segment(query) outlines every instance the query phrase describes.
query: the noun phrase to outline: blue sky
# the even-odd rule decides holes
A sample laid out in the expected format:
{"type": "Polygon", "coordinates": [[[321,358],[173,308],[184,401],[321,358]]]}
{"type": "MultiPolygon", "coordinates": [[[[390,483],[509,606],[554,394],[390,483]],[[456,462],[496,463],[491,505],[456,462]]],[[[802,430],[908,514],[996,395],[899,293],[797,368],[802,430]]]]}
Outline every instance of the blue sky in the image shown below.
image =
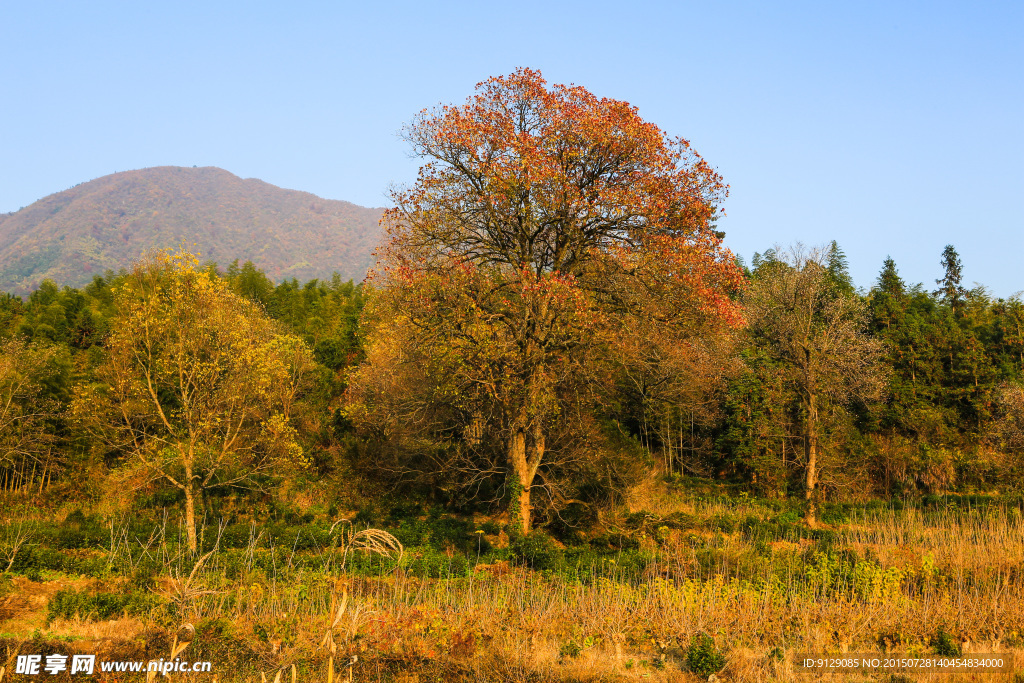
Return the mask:
{"type": "Polygon", "coordinates": [[[112,172],[158,165],[210,165],[286,187],[369,206],[384,206],[388,184],[411,182],[418,164],[396,133],[420,108],[465,100],[479,81],[525,66],[540,69],[550,82],[575,82],[602,96],[626,100],[670,134],[685,136],[731,185],[725,218],[726,244],[746,258],[775,244],[840,242],[858,286],[871,286],[887,254],[894,258],[904,278],[933,288],[944,244],[953,243],[962,255],[966,284],[983,283],[998,297],[1024,289],[1024,96],[1024,2],[877,2],[623,3],[579,2],[454,3],[222,2],[63,2],[7,0],[0,5],[0,211],[13,211],[43,196],[112,172]]]}

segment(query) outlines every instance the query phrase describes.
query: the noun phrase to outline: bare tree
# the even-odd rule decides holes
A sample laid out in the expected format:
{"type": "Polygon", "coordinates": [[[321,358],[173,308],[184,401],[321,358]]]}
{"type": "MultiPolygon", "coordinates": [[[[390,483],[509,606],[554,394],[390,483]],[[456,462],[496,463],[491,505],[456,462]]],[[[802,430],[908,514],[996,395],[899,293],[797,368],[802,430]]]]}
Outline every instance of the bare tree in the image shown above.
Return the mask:
{"type": "Polygon", "coordinates": [[[756,266],[751,285],[745,297],[750,334],[754,342],[782,365],[785,381],[796,394],[801,414],[800,429],[804,450],[805,494],[807,505],[806,522],[812,526],[816,524],[821,415],[829,406],[841,406],[856,401],[872,401],[881,398],[885,385],[885,373],[881,363],[882,343],[866,335],[866,310],[860,299],[844,285],[848,280],[844,273],[834,273],[834,250],[808,249],[798,244],[786,250],[772,249],[756,266]]]}

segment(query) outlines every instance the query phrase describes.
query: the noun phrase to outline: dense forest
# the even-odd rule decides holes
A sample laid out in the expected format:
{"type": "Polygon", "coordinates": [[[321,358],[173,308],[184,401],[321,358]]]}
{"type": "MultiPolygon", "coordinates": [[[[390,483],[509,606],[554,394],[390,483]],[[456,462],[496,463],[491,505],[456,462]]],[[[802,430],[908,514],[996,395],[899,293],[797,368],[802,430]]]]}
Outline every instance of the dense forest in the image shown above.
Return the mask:
{"type": "MultiPolygon", "coordinates": [[[[807,495],[807,369],[796,366],[786,354],[787,332],[763,323],[753,308],[779,293],[769,287],[800,273],[820,280],[821,292],[810,341],[830,356],[817,371],[817,470],[813,484],[823,500],[918,496],[947,492],[1012,491],[1019,487],[1024,349],[1024,305],[1019,298],[994,299],[982,288],[964,289],[959,256],[950,245],[937,260],[937,288],[906,284],[888,259],[870,290],[854,291],[841,250],[835,245],[795,262],[792,253],[769,249],[744,270],[743,300],[748,324],[715,345],[700,371],[634,366],[604,367],[581,379],[590,385],[572,420],[557,420],[549,440],[556,455],[540,469],[534,487],[550,489],[537,520],[546,525],[581,524],[643,477],[651,467],[676,480],[716,480],[738,492],[770,497],[807,495]],[[857,355],[862,369],[844,368],[837,358],[857,355]],[[872,386],[851,386],[849,375],[873,378],[872,386]],[[843,332],[832,330],[844,316],[855,324],[843,332]]],[[[270,457],[266,446],[254,443],[232,462],[196,464],[207,485],[271,487],[295,476],[350,487],[353,475],[377,486],[394,487],[456,509],[503,509],[509,495],[501,463],[466,455],[488,436],[460,418],[458,396],[447,396],[448,410],[413,435],[367,416],[366,395],[346,391],[353,378],[365,383],[366,360],[360,318],[367,300],[379,295],[372,286],[342,280],[274,283],[250,263],[188,265],[166,257],[154,276],[166,286],[184,273],[220,288],[241,319],[226,324],[240,326],[266,319],[273,336],[298,340],[309,356],[287,411],[298,457],[270,457]]],[[[112,394],[116,332],[131,326],[146,268],[141,263],[134,271],[98,276],[82,290],[46,282],[25,300],[8,294],[0,300],[2,423],[1,489],[33,496],[82,499],[101,494],[103,480],[142,470],[135,482],[142,492],[148,465],[161,468],[134,451],[97,396],[112,394]]],[[[256,381],[237,387],[246,401],[258,401],[256,381]]],[[[405,387],[390,403],[414,399],[415,387],[405,387]]],[[[170,478],[149,486],[168,485],[182,463],[165,465],[170,478]]],[[[163,404],[182,407],[168,396],[163,404]]]]}

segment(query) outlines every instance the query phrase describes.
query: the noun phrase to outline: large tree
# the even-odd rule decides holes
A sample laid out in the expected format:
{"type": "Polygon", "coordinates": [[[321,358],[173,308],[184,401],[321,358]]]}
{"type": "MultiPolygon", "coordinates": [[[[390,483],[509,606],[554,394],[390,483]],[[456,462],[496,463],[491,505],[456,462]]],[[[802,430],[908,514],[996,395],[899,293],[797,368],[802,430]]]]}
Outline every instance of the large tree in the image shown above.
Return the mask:
{"type": "Polygon", "coordinates": [[[183,253],[175,255],[159,254],[137,265],[114,295],[116,310],[107,344],[108,357],[96,374],[103,384],[83,389],[75,400],[75,412],[108,445],[184,492],[187,539],[191,550],[197,547],[196,515],[197,499],[208,488],[241,484],[277,465],[299,461],[303,455],[291,422],[294,407],[313,366],[311,354],[301,339],[283,333],[255,304],[231,292],[227,283],[198,268],[195,256],[183,253]]]}
{"type": "MultiPolygon", "coordinates": [[[[580,393],[595,354],[613,352],[620,341],[656,322],[661,340],[684,346],[740,321],[730,295],[740,286],[740,272],[711,225],[726,188],[717,174],[682,138],[671,138],[624,102],[600,98],[578,86],[548,85],[538,72],[522,68],[511,75],[487,80],[465,104],[422,112],[404,131],[416,155],[426,160],[414,185],[393,191],[394,206],[383,218],[389,236],[373,281],[379,292],[369,307],[368,364],[354,379],[356,401],[365,401],[367,385],[377,386],[391,363],[406,361],[431,388],[426,401],[463,415],[469,442],[480,442],[480,433],[501,441],[514,528],[526,533],[531,527],[531,492],[546,454],[551,428],[580,393]]],[[[423,416],[423,403],[405,406],[412,417],[423,416]]]]}
{"type": "Polygon", "coordinates": [[[865,304],[851,291],[844,267],[835,265],[841,260],[834,242],[829,250],[808,250],[798,245],[786,251],[774,249],[758,261],[745,300],[751,338],[756,348],[777,364],[782,379],[791,389],[799,406],[799,435],[803,443],[805,491],[807,506],[806,521],[813,526],[816,520],[821,428],[825,411],[859,401],[869,401],[879,398],[884,388],[886,376],[882,364],[882,344],[865,333],[868,321],[865,304]]]}

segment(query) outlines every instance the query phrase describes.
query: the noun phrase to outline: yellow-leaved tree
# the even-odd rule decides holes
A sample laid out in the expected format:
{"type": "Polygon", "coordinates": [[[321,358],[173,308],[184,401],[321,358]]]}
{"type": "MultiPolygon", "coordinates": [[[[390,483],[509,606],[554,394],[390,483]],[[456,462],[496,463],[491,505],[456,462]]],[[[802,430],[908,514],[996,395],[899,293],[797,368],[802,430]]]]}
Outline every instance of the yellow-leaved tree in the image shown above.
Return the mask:
{"type": "Polygon", "coordinates": [[[116,313],[107,345],[108,357],[97,373],[102,383],[79,391],[73,411],[105,445],[183,491],[188,545],[193,552],[197,547],[196,518],[197,499],[207,489],[220,486],[241,486],[277,467],[302,464],[305,458],[292,423],[293,411],[316,365],[302,339],[283,333],[259,306],[233,293],[224,281],[200,269],[195,255],[158,253],[137,264],[116,293],[116,313]]]}

